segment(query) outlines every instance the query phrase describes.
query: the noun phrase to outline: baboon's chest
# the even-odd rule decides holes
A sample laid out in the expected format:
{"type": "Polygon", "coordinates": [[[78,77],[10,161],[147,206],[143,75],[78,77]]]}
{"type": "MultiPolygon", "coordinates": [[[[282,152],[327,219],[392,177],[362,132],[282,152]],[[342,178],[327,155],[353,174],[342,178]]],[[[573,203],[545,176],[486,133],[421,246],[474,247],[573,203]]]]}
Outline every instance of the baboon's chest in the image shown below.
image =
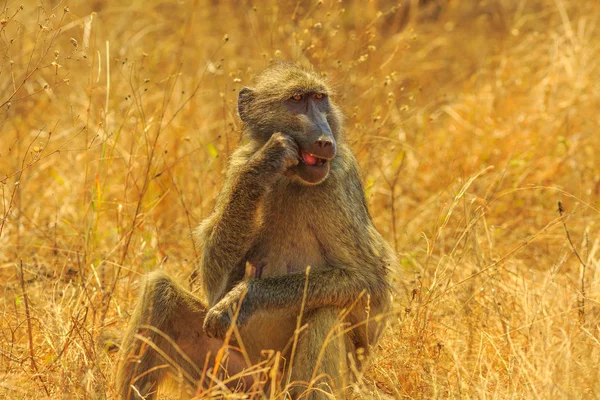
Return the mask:
{"type": "Polygon", "coordinates": [[[266,200],[263,225],[255,239],[252,247],[247,255],[247,261],[256,267],[256,277],[263,277],[274,276],[297,272],[305,271],[306,267],[316,268],[323,267],[325,263],[324,255],[326,250],[319,239],[317,222],[314,218],[309,207],[302,203],[305,199],[300,196],[288,198],[271,198],[266,200]]]}

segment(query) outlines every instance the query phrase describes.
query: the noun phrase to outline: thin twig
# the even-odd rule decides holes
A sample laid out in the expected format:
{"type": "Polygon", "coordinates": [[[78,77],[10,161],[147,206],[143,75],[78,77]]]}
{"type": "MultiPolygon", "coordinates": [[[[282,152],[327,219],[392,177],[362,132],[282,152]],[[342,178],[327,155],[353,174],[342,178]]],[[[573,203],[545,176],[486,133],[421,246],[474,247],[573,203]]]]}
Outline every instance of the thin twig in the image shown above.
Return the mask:
{"type": "Polygon", "coordinates": [[[294,360],[298,342],[300,332],[302,331],[302,320],[305,309],[305,305],[307,296],[309,276],[311,267],[307,266],[305,273],[306,275],[301,306],[299,314],[297,318],[296,328],[294,334],[292,348],[290,355],[289,369],[287,375],[286,383],[285,387],[289,387],[291,379],[292,372],[294,360]]]}
{"type": "Polygon", "coordinates": [[[571,238],[570,233],[565,222],[564,209],[562,205],[561,201],[558,201],[558,212],[561,217],[561,221],[563,226],[569,243],[573,251],[580,263],[580,272],[581,292],[580,307],[579,314],[582,322],[585,322],[585,300],[586,296],[585,289],[585,278],[586,264],[581,257],[578,252],[571,238]]]}
{"type": "Polygon", "coordinates": [[[396,169],[394,177],[390,181],[387,177],[382,168],[378,165],[381,175],[383,179],[386,183],[390,190],[390,211],[391,215],[392,231],[394,242],[394,250],[398,252],[397,225],[396,227],[396,211],[395,207],[396,197],[395,189],[397,185],[400,175],[403,169],[406,157],[406,153],[402,150],[400,163],[396,169]]]}
{"type": "Polygon", "coordinates": [[[29,345],[31,361],[31,365],[34,372],[36,376],[40,381],[48,397],[50,397],[50,393],[38,369],[35,359],[35,355],[32,334],[32,330],[30,313],[29,309],[27,293],[25,287],[23,269],[23,263],[20,259],[20,279],[23,296],[25,307],[26,316],[28,332],[29,345]]]}

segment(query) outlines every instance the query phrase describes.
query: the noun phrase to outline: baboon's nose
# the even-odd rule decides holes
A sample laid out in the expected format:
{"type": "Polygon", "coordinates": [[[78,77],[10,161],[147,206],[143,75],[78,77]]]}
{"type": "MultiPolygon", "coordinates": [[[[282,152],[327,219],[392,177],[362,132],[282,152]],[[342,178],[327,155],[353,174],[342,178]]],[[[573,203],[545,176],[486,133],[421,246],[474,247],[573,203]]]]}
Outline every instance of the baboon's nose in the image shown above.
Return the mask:
{"type": "Polygon", "coordinates": [[[315,143],[318,147],[323,148],[329,147],[333,144],[330,138],[321,137],[315,141],[315,143]]]}
{"type": "Polygon", "coordinates": [[[333,137],[329,135],[319,135],[307,151],[317,157],[329,160],[333,159],[336,155],[336,145],[335,141],[333,137]]]}

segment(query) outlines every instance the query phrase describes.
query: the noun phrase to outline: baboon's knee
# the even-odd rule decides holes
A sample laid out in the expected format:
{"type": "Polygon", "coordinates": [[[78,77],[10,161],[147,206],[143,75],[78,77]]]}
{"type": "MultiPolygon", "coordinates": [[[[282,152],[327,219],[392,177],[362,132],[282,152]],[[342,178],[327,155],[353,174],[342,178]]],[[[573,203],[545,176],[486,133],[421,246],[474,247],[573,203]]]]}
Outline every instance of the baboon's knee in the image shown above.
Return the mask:
{"type": "Polygon", "coordinates": [[[159,305],[170,305],[179,301],[182,296],[183,290],[168,274],[163,271],[153,271],[147,276],[144,291],[145,289],[146,294],[152,294],[153,303],[159,303],[159,305]]]}
{"type": "MultiPolygon", "coordinates": [[[[121,350],[116,380],[120,396],[125,399],[135,399],[141,396],[150,399],[154,397],[154,393],[167,371],[174,368],[178,369],[182,363],[188,381],[193,381],[197,378],[193,364],[184,361],[177,346],[177,339],[180,332],[194,324],[195,315],[203,309],[201,303],[184,290],[165,273],[161,271],[156,271],[148,275],[143,286],[138,302],[130,320],[121,350]]],[[[195,324],[201,328],[202,319],[195,324]]],[[[200,312],[198,316],[204,315],[200,312]]]]}
{"type": "Polygon", "coordinates": [[[144,303],[146,303],[146,313],[152,317],[146,322],[157,328],[161,329],[162,325],[171,317],[171,313],[177,309],[177,307],[183,300],[182,292],[178,285],[163,271],[154,271],[148,276],[144,290],[144,303]]]}

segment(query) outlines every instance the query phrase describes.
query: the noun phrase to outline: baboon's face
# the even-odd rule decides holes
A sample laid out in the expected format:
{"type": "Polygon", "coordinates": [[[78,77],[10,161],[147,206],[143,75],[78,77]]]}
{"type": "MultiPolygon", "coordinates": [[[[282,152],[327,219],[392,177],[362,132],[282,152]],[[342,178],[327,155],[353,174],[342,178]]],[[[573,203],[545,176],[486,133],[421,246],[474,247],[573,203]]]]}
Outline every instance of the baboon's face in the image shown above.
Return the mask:
{"type": "Polygon", "coordinates": [[[280,132],[293,138],[298,145],[299,150],[298,154],[299,164],[289,170],[289,176],[305,184],[319,184],[327,178],[331,167],[331,162],[336,156],[336,140],[340,124],[339,113],[329,98],[327,88],[316,76],[305,71],[284,65],[266,71],[259,77],[257,86],[253,89],[245,88],[240,91],[238,105],[240,116],[254,139],[259,140],[266,143],[273,133],[280,132]]]}
{"type": "Polygon", "coordinates": [[[328,121],[329,103],[328,97],[325,93],[317,92],[297,93],[283,102],[285,112],[289,113],[295,121],[287,131],[282,131],[293,137],[298,144],[299,150],[299,164],[290,171],[303,182],[309,184],[318,184],[326,178],[330,169],[330,163],[336,155],[336,143],[328,121]]]}

